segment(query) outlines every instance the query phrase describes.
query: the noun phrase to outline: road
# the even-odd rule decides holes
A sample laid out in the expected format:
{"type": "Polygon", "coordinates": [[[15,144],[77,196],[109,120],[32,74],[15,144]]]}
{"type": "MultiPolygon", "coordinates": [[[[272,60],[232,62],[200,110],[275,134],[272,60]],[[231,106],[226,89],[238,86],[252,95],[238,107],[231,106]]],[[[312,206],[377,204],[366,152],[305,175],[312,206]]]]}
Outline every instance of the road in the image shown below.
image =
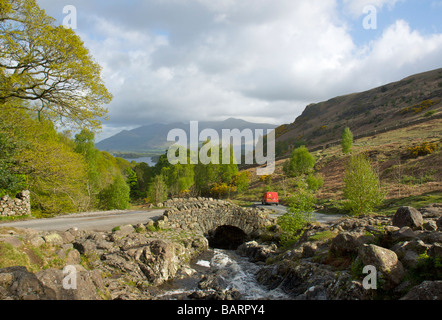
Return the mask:
{"type": "Polygon", "coordinates": [[[140,223],[145,223],[150,219],[155,220],[163,215],[164,210],[154,210],[150,211],[142,210],[139,211],[131,210],[123,211],[100,212],[88,213],[83,213],[74,215],[62,216],[52,218],[0,223],[0,227],[7,227],[28,228],[45,231],[65,231],[71,228],[76,227],[80,230],[108,231],[115,227],[130,224],[134,225],[140,223]]]}
{"type": "MultiPolygon", "coordinates": [[[[145,223],[150,219],[155,220],[164,214],[164,210],[126,210],[124,211],[98,212],[75,214],[44,219],[37,219],[13,222],[6,222],[0,223],[0,227],[6,227],[29,228],[44,231],[64,231],[75,227],[81,230],[108,231],[115,227],[130,224],[135,225],[139,223],[145,223]]],[[[265,205],[257,202],[253,205],[256,207],[262,207],[275,211],[274,216],[278,216],[287,212],[287,207],[282,205],[265,205]]],[[[333,221],[341,217],[340,215],[327,215],[319,213],[313,213],[314,218],[319,222],[325,223],[333,221]]]]}
{"type": "MultiPolygon", "coordinates": [[[[318,212],[313,212],[313,218],[318,222],[323,223],[327,223],[332,222],[342,217],[342,215],[328,214],[316,213],[318,212]]],[[[276,213],[272,216],[278,216],[282,215],[287,212],[287,207],[283,205],[263,205],[259,202],[256,202],[252,205],[256,207],[261,207],[267,209],[276,211],[274,212],[276,213]]]]}

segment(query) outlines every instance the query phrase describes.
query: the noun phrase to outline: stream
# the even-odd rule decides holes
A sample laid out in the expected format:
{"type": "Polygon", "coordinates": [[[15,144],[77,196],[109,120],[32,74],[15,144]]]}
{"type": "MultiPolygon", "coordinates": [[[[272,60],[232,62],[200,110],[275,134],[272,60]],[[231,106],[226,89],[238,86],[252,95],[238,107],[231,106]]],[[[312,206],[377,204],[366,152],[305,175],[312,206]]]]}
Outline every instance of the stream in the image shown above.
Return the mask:
{"type": "Polygon", "coordinates": [[[257,300],[261,299],[282,300],[290,299],[290,297],[281,290],[277,288],[273,290],[269,290],[258,283],[255,277],[256,272],[262,267],[258,264],[250,262],[247,257],[240,256],[235,251],[215,248],[211,248],[189,263],[191,269],[195,270],[195,274],[179,279],[174,279],[150,290],[151,294],[155,295],[156,299],[165,300],[174,300],[189,299],[189,295],[195,292],[202,291],[206,294],[216,292],[210,288],[199,289],[199,282],[205,277],[215,276],[211,278],[216,280],[218,285],[223,290],[236,289],[241,295],[239,299],[244,300],[257,300]]]}

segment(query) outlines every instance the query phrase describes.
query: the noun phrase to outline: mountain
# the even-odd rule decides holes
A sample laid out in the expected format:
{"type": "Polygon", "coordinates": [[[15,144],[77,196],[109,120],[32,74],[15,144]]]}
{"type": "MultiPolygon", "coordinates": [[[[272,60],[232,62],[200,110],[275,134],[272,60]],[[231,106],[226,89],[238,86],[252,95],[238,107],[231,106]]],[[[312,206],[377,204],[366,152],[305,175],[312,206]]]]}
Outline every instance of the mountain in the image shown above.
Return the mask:
{"type": "MultiPolygon", "coordinates": [[[[185,130],[189,139],[189,123],[182,123],[162,124],[158,124],[146,125],[129,131],[124,130],[113,136],[96,143],[96,148],[100,150],[111,152],[125,152],[156,153],[156,154],[163,153],[171,143],[167,141],[167,136],[170,130],[175,129],[180,129],[185,130]]],[[[199,132],[208,128],[216,130],[221,138],[223,129],[240,129],[238,130],[250,129],[254,132],[255,129],[273,129],[277,126],[270,124],[254,123],[248,122],[240,119],[230,118],[223,121],[202,121],[198,122],[198,126],[199,132]]]]}
{"type": "Polygon", "coordinates": [[[277,154],[281,155],[290,149],[289,145],[305,144],[310,148],[316,147],[340,140],[343,129],[348,126],[355,135],[370,135],[382,131],[387,131],[392,127],[405,126],[414,122],[441,116],[442,106],[442,68],[410,76],[400,81],[384,85],[367,91],[336,97],[327,101],[308,105],[303,112],[293,123],[280,126],[276,129],[276,138],[277,154]]]}

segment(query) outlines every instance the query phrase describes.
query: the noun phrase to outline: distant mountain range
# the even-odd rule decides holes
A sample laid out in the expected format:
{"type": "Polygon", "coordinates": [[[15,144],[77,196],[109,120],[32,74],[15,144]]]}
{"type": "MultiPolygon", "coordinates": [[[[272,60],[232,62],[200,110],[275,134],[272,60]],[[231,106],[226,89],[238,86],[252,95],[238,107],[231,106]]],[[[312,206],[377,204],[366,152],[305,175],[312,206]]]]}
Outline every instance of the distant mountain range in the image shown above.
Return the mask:
{"type": "MultiPolygon", "coordinates": [[[[124,130],[113,136],[96,143],[96,148],[103,151],[114,152],[129,152],[161,154],[173,143],[167,141],[167,136],[170,130],[175,129],[181,129],[185,131],[189,137],[190,128],[189,123],[184,123],[158,124],[147,125],[131,130],[124,130]]],[[[213,129],[217,131],[220,139],[222,135],[222,129],[240,129],[238,130],[250,129],[254,132],[255,129],[273,129],[278,126],[272,124],[254,123],[248,122],[240,119],[230,118],[223,121],[202,121],[198,122],[198,126],[199,132],[205,129],[213,129]]]]}

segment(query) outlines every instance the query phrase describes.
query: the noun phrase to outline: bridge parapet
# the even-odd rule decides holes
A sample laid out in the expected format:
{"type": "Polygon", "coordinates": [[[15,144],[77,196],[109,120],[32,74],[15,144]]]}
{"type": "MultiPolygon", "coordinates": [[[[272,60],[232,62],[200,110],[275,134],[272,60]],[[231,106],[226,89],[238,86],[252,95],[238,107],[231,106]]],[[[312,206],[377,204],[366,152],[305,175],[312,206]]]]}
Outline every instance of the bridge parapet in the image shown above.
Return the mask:
{"type": "Polygon", "coordinates": [[[217,200],[209,198],[192,198],[172,201],[172,200],[167,201],[163,204],[171,209],[165,210],[163,220],[172,228],[179,228],[188,231],[200,232],[206,235],[208,235],[219,227],[224,226],[232,226],[240,229],[248,236],[253,236],[253,234],[275,223],[274,219],[268,215],[271,211],[261,208],[248,208],[239,206],[224,200],[217,200]]]}

